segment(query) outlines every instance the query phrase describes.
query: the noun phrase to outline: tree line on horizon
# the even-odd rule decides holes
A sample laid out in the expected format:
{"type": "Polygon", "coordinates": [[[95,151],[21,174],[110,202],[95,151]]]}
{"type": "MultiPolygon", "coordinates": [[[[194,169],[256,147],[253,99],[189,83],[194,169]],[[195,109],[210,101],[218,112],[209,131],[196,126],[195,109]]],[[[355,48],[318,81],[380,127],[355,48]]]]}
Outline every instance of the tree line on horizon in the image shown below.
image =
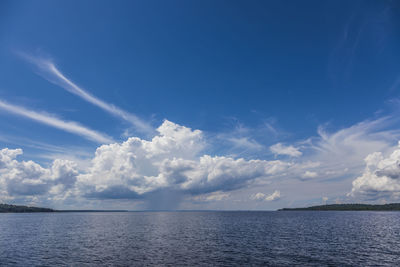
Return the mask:
{"type": "Polygon", "coordinates": [[[2,204],[0,204],[0,213],[8,213],[15,212],[19,213],[32,212],[54,212],[55,210],[48,208],[34,207],[18,205],[2,204]]]}
{"type": "Polygon", "coordinates": [[[279,209],[279,211],[303,211],[307,210],[316,211],[400,211],[400,203],[391,203],[389,204],[332,204],[313,206],[309,207],[297,208],[287,208],[279,209]]]}

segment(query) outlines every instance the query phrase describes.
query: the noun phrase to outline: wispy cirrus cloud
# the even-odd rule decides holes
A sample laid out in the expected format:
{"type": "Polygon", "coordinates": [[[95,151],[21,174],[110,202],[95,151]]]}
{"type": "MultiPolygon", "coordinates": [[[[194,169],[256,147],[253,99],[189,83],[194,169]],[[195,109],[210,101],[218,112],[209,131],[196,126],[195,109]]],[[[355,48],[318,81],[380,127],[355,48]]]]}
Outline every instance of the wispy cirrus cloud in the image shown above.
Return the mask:
{"type": "Polygon", "coordinates": [[[393,144],[397,143],[400,137],[400,131],[394,128],[398,120],[393,117],[387,116],[370,120],[366,120],[336,131],[328,132],[324,126],[318,127],[318,136],[310,138],[302,142],[296,142],[296,145],[301,147],[304,152],[302,156],[295,159],[295,162],[302,162],[300,169],[296,169],[296,177],[307,182],[311,182],[311,180],[320,181],[338,178],[343,179],[351,179],[363,171],[364,163],[363,159],[369,154],[378,151],[387,152],[393,150],[393,144]]]}
{"type": "Polygon", "coordinates": [[[88,128],[76,122],[70,121],[65,121],[58,118],[54,115],[42,112],[39,112],[27,109],[23,107],[7,103],[7,102],[0,100],[0,109],[4,110],[17,115],[54,127],[83,137],[87,139],[101,143],[109,143],[113,142],[112,138],[111,138],[106,135],[96,131],[88,128]]]}
{"type": "Polygon", "coordinates": [[[34,57],[30,55],[23,53],[18,53],[22,58],[35,65],[40,71],[40,75],[50,82],[55,84],[61,87],[69,92],[78,96],[88,102],[96,106],[113,115],[131,123],[136,129],[143,133],[153,133],[154,131],[153,127],[149,124],[145,122],[135,115],[124,110],[110,103],[108,103],[96,97],[77,85],[63,74],[56,66],[51,60],[40,58],[34,57]]]}

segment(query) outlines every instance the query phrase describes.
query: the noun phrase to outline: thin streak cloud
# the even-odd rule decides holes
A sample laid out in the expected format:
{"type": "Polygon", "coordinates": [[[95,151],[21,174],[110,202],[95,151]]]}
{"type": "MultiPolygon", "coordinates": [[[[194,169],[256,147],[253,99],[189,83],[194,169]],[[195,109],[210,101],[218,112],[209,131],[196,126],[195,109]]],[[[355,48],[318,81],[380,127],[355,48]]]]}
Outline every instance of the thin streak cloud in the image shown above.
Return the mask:
{"type": "Polygon", "coordinates": [[[114,141],[106,135],[90,129],[72,121],[64,121],[58,118],[53,115],[29,110],[23,107],[10,104],[0,100],[0,109],[10,112],[23,117],[28,118],[41,123],[81,136],[87,139],[101,143],[111,143],[114,141]]]}
{"type": "Polygon", "coordinates": [[[86,91],[77,85],[69,79],[56,67],[52,61],[44,59],[37,58],[21,53],[19,53],[20,56],[37,66],[42,72],[41,75],[42,76],[49,81],[63,88],[69,92],[78,96],[88,102],[96,106],[113,115],[131,123],[136,129],[143,133],[153,133],[154,131],[153,127],[147,123],[143,121],[135,115],[123,110],[115,105],[108,103],[100,99],[86,91]]]}

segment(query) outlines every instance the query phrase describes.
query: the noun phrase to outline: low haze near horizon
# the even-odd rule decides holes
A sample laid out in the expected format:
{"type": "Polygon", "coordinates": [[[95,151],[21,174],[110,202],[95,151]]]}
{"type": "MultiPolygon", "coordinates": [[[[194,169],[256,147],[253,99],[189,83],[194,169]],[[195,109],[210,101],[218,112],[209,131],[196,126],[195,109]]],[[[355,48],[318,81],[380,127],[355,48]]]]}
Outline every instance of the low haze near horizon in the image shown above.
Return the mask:
{"type": "Polygon", "coordinates": [[[0,186],[0,202],[68,209],[171,209],[269,210],[329,203],[377,203],[400,202],[400,123],[399,119],[400,99],[400,5],[395,1],[85,1],[1,1],[0,6],[0,186]]]}

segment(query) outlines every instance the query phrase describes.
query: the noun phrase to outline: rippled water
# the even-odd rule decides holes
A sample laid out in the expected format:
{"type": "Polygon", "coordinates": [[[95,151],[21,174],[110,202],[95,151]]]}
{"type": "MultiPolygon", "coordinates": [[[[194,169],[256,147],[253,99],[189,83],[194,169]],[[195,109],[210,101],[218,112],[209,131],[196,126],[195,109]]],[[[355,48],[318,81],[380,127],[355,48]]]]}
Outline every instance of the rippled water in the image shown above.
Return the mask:
{"type": "Polygon", "coordinates": [[[78,265],[112,265],[116,266],[149,265],[205,265],[241,266],[256,265],[316,265],[364,266],[373,265],[400,265],[400,212],[318,212],[308,211],[306,212],[136,212],[114,213],[43,213],[21,214],[0,214],[0,265],[16,265],[20,266],[37,265],[78,265]]]}

